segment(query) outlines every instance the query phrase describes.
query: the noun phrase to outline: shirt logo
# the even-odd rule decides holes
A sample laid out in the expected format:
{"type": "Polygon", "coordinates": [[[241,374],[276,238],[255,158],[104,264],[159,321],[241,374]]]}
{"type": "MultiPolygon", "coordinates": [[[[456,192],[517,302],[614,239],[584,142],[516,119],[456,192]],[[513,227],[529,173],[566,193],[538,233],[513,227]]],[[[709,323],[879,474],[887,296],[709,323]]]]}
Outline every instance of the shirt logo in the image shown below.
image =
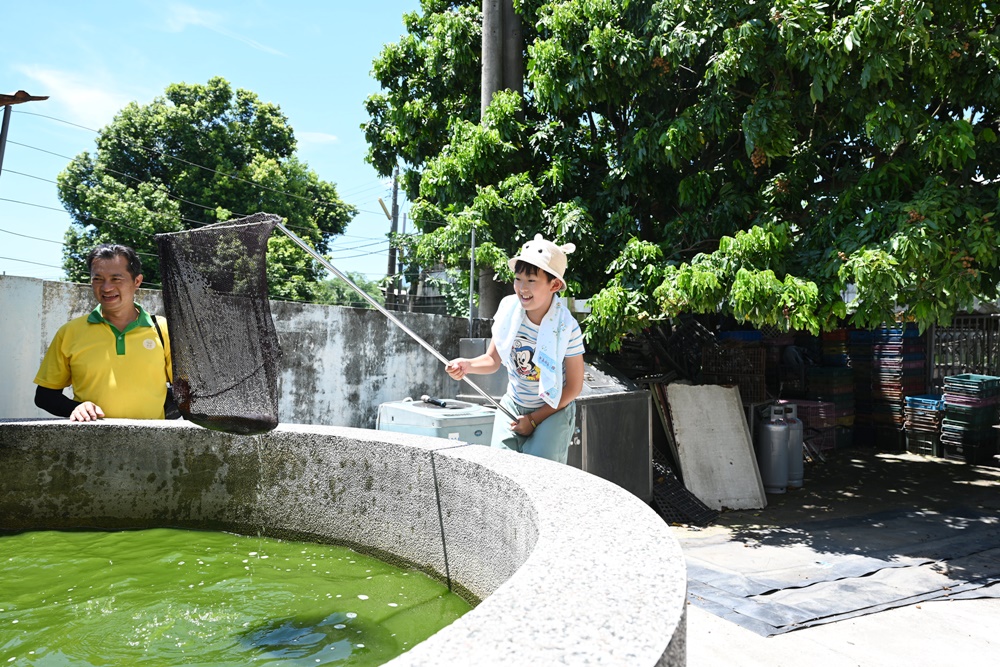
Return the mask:
{"type": "Polygon", "coordinates": [[[143,347],[148,350],[152,350],[156,347],[154,339],[145,339],[143,342],[143,347]]]}
{"type": "Polygon", "coordinates": [[[521,337],[516,338],[512,347],[511,358],[516,374],[525,380],[532,381],[539,381],[539,369],[533,362],[534,351],[529,342],[521,337]]]}
{"type": "Polygon", "coordinates": [[[549,372],[554,374],[556,371],[556,365],[554,360],[544,352],[538,351],[536,355],[536,360],[538,364],[549,372]]]}

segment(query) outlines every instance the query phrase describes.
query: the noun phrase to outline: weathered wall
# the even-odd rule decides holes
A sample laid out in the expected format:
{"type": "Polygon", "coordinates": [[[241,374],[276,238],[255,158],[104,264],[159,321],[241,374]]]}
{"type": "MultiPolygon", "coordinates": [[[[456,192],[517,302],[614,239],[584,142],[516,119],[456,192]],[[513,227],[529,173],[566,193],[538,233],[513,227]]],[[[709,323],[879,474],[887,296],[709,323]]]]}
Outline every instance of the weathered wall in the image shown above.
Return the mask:
{"type": "MultiPolygon", "coordinates": [[[[271,301],[271,308],[282,350],[279,415],[280,422],[374,428],[379,404],[427,394],[442,397],[455,397],[461,385],[447,377],[437,359],[377,311],[342,307],[271,301]]],[[[33,405],[35,373],[48,345],[61,325],[70,319],[88,313],[95,304],[90,286],[0,275],[0,343],[4,351],[0,359],[0,419],[48,416],[33,405]]],[[[395,313],[399,320],[447,358],[458,356],[459,339],[469,335],[469,320],[437,315],[395,313]]],[[[141,289],[137,298],[149,312],[163,314],[161,292],[141,289]]]]}

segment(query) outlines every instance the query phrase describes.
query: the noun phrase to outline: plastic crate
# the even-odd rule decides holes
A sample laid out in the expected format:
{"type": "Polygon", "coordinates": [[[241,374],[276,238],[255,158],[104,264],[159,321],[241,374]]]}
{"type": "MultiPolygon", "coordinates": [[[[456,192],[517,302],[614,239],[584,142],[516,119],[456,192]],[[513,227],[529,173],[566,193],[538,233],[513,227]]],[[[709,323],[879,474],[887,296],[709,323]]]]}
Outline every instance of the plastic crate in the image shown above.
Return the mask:
{"type": "Polygon", "coordinates": [[[777,402],[782,405],[793,404],[797,406],[797,416],[803,423],[804,428],[822,429],[835,426],[837,417],[835,404],[833,402],[802,400],[789,400],[785,399],[777,402]]]}
{"type": "Polygon", "coordinates": [[[922,395],[910,395],[905,397],[906,404],[911,407],[934,410],[940,410],[944,408],[944,399],[942,394],[926,394],[922,395]]]}
{"type": "Polygon", "coordinates": [[[991,395],[1000,389],[1000,377],[968,373],[951,376],[944,377],[944,386],[946,390],[953,388],[962,393],[980,394],[985,395],[991,395]]]}
{"type": "Polygon", "coordinates": [[[803,441],[813,447],[812,448],[822,452],[831,451],[837,447],[837,435],[835,426],[825,428],[806,428],[803,432],[803,441]]]}
{"type": "Polygon", "coordinates": [[[737,386],[740,391],[740,395],[742,403],[758,403],[767,400],[766,377],[761,375],[719,374],[702,372],[703,384],[713,384],[727,386],[737,386]]]}
{"type": "Polygon", "coordinates": [[[896,426],[876,425],[874,428],[873,444],[878,451],[893,453],[900,453],[906,451],[905,435],[904,431],[896,426]]]}
{"type": "Polygon", "coordinates": [[[939,457],[941,454],[941,447],[940,434],[936,432],[928,432],[914,431],[907,429],[905,433],[906,447],[906,451],[910,453],[922,455],[939,457]]]}
{"type": "Polygon", "coordinates": [[[725,331],[717,333],[717,338],[721,341],[756,342],[760,342],[763,338],[763,333],[758,330],[743,330],[739,331],[725,331]]]}
{"type": "Polygon", "coordinates": [[[766,369],[766,349],[761,346],[721,346],[714,348],[707,348],[702,351],[701,368],[703,374],[708,375],[764,376],[766,369]]]}
{"type": "Polygon", "coordinates": [[[959,460],[972,465],[985,464],[994,464],[996,461],[996,447],[995,442],[979,443],[954,443],[946,441],[942,438],[941,445],[943,457],[952,460],[959,460]]]}

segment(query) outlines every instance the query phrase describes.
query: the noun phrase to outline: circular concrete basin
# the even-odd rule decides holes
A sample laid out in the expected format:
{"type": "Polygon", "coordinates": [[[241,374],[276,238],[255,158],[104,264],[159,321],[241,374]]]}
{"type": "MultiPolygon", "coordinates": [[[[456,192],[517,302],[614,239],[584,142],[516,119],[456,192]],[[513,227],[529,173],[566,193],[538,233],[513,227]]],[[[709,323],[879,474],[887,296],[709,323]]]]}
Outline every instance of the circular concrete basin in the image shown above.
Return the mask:
{"type": "Polygon", "coordinates": [[[0,420],[0,531],[78,528],[121,529],[155,527],[199,528],[343,544],[400,565],[416,567],[444,581],[477,604],[472,611],[388,664],[393,666],[490,665],[619,665],[631,667],[684,664],[686,571],[680,547],[663,520],[646,504],[617,486],[575,468],[524,455],[430,437],[350,428],[286,425],[264,435],[238,436],[199,428],[186,422],[110,420],[81,425],[61,420],[0,420]]]}

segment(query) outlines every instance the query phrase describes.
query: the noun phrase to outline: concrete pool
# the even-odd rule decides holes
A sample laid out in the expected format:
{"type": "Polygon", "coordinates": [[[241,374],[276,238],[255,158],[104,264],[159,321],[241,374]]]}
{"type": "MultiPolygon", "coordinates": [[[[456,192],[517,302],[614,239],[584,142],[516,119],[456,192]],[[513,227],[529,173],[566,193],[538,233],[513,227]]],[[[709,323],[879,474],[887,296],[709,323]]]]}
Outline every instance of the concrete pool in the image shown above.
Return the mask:
{"type": "Polygon", "coordinates": [[[481,446],[428,437],[362,429],[284,424],[264,435],[238,436],[200,428],[185,422],[110,420],[81,425],[61,420],[0,420],[0,531],[85,528],[118,529],[176,526],[343,544],[382,559],[426,571],[478,605],[473,610],[388,664],[395,666],[438,665],[685,665],[686,569],[680,548],[670,529],[648,505],[620,487],[569,466],[481,446]]]}

